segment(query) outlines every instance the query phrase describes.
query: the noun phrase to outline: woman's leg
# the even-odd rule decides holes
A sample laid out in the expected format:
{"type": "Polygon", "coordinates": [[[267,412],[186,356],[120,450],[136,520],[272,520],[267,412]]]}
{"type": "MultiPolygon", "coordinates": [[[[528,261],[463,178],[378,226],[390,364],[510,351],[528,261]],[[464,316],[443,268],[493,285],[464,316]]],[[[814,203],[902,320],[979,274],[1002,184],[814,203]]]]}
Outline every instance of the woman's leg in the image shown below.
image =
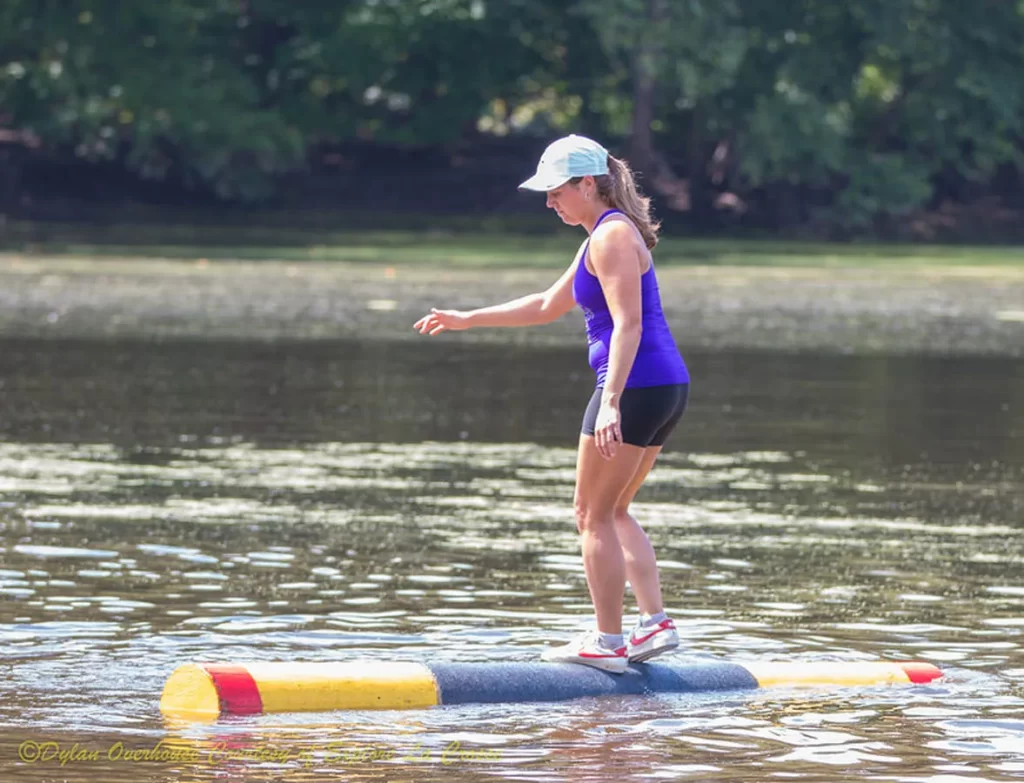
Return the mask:
{"type": "Polygon", "coordinates": [[[599,454],[592,435],[581,435],[578,450],[576,487],[574,505],[577,528],[581,534],[582,554],[589,589],[596,613],[598,630],[605,634],[622,634],[622,610],[626,577],[626,565],[622,546],[616,533],[615,510],[619,498],[636,475],[645,453],[645,448],[626,444],[619,444],[614,458],[606,460],[599,454]]]}
{"type": "Polygon", "coordinates": [[[669,404],[670,408],[668,417],[645,442],[649,444],[646,448],[636,473],[616,501],[614,512],[616,531],[623,549],[628,579],[631,585],[641,613],[648,616],[659,614],[663,609],[660,581],[655,553],[645,532],[629,511],[629,507],[661,452],[664,444],[679,422],[687,406],[689,395],[689,384],[650,390],[657,399],[648,401],[647,408],[652,411],[657,405],[669,404]]]}
{"type": "Polygon", "coordinates": [[[663,611],[659,574],[654,550],[646,533],[629,511],[629,507],[653,466],[663,446],[650,446],[645,449],[640,462],[634,475],[617,500],[613,512],[616,533],[624,556],[626,574],[641,613],[650,616],[663,611]]]}

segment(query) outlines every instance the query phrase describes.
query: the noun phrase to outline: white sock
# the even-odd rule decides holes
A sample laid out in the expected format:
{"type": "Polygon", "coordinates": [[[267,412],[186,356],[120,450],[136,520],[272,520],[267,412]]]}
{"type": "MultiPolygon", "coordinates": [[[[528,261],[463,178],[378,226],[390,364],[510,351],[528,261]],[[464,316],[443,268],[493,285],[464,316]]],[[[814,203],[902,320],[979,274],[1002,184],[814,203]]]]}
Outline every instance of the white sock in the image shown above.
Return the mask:
{"type": "Polygon", "coordinates": [[[663,611],[650,616],[644,615],[641,616],[641,623],[643,627],[651,627],[667,619],[667,614],[663,611]]]}
{"type": "Polygon", "coordinates": [[[624,642],[623,634],[612,634],[600,633],[599,636],[601,644],[609,649],[616,650],[623,646],[624,642]]]}

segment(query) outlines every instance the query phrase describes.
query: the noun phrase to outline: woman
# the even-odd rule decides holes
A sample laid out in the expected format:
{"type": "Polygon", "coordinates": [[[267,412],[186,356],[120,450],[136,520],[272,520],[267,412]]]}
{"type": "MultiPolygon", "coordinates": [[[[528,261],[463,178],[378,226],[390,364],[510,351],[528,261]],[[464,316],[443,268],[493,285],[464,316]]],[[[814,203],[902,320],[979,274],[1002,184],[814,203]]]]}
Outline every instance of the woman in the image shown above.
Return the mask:
{"type": "Polygon", "coordinates": [[[543,153],[535,174],[519,187],[547,193],[547,204],[566,224],[583,226],[589,234],[569,268],[549,289],[499,305],[468,311],[433,309],[413,326],[422,334],[436,335],[446,331],[482,327],[518,327],[552,322],[579,304],[586,317],[590,361],[598,382],[585,413],[578,449],[574,505],[586,576],[598,627],[565,645],[544,651],[543,660],[580,663],[621,674],[630,662],[644,661],[679,646],[675,623],[664,614],[656,558],[647,536],[628,508],[686,407],[690,377],[664,318],[650,251],[656,245],[658,224],[649,217],[649,200],[638,193],[629,167],[591,139],[572,134],[552,143],[543,153]],[[642,614],[626,643],[622,634],[623,595],[627,576],[642,614]]]}

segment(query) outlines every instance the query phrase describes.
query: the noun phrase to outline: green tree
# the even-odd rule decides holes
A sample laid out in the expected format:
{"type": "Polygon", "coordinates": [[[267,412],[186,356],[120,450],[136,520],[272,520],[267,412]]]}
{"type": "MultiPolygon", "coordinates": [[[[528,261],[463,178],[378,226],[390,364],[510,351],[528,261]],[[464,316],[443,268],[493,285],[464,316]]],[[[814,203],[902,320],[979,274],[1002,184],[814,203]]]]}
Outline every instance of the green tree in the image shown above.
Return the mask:
{"type": "MultiPolygon", "coordinates": [[[[104,0],[8,0],[0,5],[0,130],[34,140],[46,154],[115,159],[147,177],[173,177],[210,187],[229,199],[257,199],[271,194],[275,174],[301,168],[316,145],[352,142],[449,148],[484,133],[545,136],[576,129],[623,145],[664,208],[689,210],[699,223],[718,214],[717,206],[749,202],[786,224],[807,221],[861,231],[880,216],[902,216],[951,188],[984,190],[1000,166],[1021,167],[1024,132],[1024,1],[996,0],[661,0],[168,0],[155,4],[104,0]]],[[[15,191],[17,165],[0,160],[7,193],[15,191]]]]}
{"type": "Polygon", "coordinates": [[[0,21],[0,100],[13,125],[37,138],[48,147],[70,147],[83,158],[112,158],[127,152],[127,163],[146,176],[163,177],[174,164],[184,167],[185,175],[214,183],[224,196],[254,196],[266,186],[264,175],[295,162],[302,153],[302,137],[278,114],[261,105],[259,90],[231,58],[238,15],[236,3],[175,0],[159,3],[122,3],[111,0],[76,2],[11,0],[3,5],[0,21]]]}
{"type": "Polygon", "coordinates": [[[828,220],[851,227],[864,226],[877,214],[901,214],[928,202],[936,175],[951,168],[965,179],[985,180],[1004,162],[1020,166],[1024,92],[1019,87],[1024,67],[1024,5],[992,1],[980,4],[966,0],[879,0],[843,5],[822,0],[764,0],[760,2],[637,0],[580,0],[576,9],[592,18],[609,59],[631,72],[631,153],[656,188],[697,213],[708,211],[715,192],[766,189],[775,194],[796,190],[834,193],[822,213],[828,220]],[[687,177],[684,199],[665,159],[681,162],[687,177]]]}

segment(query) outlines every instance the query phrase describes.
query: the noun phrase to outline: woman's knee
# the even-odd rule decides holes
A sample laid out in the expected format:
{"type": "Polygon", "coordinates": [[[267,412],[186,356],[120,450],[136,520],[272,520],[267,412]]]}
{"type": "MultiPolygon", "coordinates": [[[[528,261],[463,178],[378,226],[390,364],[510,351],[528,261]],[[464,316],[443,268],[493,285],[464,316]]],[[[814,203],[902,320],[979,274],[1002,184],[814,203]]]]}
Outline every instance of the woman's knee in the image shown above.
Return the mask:
{"type": "Polygon", "coordinates": [[[582,497],[577,497],[574,502],[574,515],[578,532],[582,533],[588,530],[596,530],[599,526],[611,523],[614,519],[614,513],[612,509],[599,506],[582,497]]]}

